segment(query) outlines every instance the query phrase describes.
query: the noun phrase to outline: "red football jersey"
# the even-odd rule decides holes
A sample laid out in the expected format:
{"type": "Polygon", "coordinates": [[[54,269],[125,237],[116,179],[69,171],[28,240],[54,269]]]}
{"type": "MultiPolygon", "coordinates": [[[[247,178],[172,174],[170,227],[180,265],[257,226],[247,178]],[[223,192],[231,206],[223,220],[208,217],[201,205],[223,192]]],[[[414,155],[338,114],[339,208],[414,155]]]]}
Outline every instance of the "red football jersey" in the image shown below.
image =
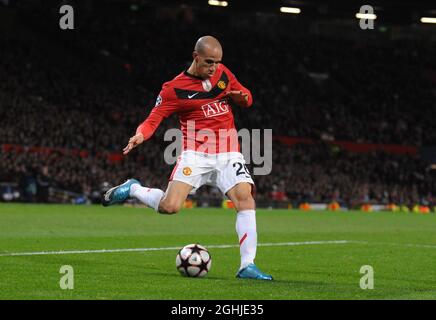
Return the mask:
{"type": "Polygon", "coordinates": [[[174,113],[178,114],[183,136],[183,150],[191,150],[208,153],[218,153],[235,151],[240,152],[232,110],[225,95],[228,91],[241,91],[248,94],[248,100],[244,107],[250,107],[252,103],[252,96],[250,91],[242,85],[238,81],[230,70],[221,63],[215,73],[210,79],[202,79],[184,71],[172,80],[163,84],[162,89],[157,99],[156,104],[145,121],[138,127],[136,133],[141,132],[146,140],[150,138],[163,119],[174,113]]]}

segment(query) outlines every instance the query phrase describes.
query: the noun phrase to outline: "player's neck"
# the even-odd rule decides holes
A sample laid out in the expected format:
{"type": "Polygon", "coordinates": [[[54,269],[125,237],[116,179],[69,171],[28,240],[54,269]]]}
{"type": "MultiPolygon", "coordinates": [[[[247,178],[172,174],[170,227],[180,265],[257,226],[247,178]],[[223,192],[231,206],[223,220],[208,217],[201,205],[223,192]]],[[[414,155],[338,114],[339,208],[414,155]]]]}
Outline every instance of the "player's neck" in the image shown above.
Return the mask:
{"type": "Polygon", "coordinates": [[[190,75],[200,79],[203,79],[197,71],[195,67],[194,62],[191,65],[186,71],[189,75],[190,75]]]}

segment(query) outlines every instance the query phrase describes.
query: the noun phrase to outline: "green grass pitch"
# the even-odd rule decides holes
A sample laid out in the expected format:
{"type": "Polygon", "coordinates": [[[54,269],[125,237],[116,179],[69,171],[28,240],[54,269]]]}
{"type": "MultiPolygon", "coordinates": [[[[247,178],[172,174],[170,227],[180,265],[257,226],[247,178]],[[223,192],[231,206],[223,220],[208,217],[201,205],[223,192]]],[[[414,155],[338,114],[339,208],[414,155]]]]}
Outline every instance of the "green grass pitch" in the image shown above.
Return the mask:
{"type": "Polygon", "coordinates": [[[199,243],[206,246],[238,244],[235,228],[235,214],[233,210],[217,209],[197,209],[185,210],[173,216],[159,215],[150,209],[116,206],[107,208],[92,206],[0,204],[0,299],[266,299],[436,299],[436,215],[378,212],[307,212],[287,210],[257,210],[258,240],[260,244],[295,243],[292,245],[258,246],[256,263],[261,269],[273,275],[275,280],[271,282],[236,279],[235,275],[239,264],[239,250],[237,246],[226,248],[209,248],[213,260],[211,272],[203,279],[181,277],[175,267],[176,249],[148,251],[30,255],[10,255],[14,253],[52,251],[181,247],[190,243],[199,243]],[[62,290],[59,285],[62,275],[59,268],[64,265],[71,265],[74,271],[74,290],[62,290]],[[371,265],[374,271],[374,289],[362,290],[359,285],[362,275],[359,269],[364,265],[371,265]],[[327,243],[335,240],[347,240],[343,243],[327,243]]]}

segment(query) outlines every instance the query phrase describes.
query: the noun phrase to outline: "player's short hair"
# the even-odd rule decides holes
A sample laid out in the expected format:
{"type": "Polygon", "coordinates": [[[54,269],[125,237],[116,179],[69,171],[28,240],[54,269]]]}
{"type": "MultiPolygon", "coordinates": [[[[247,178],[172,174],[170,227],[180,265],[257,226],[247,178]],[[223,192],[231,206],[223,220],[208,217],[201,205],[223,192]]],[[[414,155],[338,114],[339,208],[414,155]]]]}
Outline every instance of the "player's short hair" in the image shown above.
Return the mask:
{"type": "Polygon", "coordinates": [[[207,35],[207,36],[200,37],[197,41],[195,45],[194,50],[201,54],[204,54],[205,52],[205,48],[209,46],[215,46],[219,47],[222,51],[222,48],[220,43],[215,37],[207,35]]]}

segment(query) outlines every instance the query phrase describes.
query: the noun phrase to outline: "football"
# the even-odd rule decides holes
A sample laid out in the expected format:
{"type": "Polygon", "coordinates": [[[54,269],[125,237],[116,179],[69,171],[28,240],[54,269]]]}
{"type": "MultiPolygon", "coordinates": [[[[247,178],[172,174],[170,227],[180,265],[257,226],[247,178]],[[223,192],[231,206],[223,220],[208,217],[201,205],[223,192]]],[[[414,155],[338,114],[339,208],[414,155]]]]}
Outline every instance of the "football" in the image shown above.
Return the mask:
{"type": "Polygon", "coordinates": [[[178,253],[176,257],[176,267],[179,272],[184,276],[191,277],[203,277],[210,271],[211,267],[212,260],[210,254],[206,248],[198,244],[190,244],[183,247],[178,253]]]}

